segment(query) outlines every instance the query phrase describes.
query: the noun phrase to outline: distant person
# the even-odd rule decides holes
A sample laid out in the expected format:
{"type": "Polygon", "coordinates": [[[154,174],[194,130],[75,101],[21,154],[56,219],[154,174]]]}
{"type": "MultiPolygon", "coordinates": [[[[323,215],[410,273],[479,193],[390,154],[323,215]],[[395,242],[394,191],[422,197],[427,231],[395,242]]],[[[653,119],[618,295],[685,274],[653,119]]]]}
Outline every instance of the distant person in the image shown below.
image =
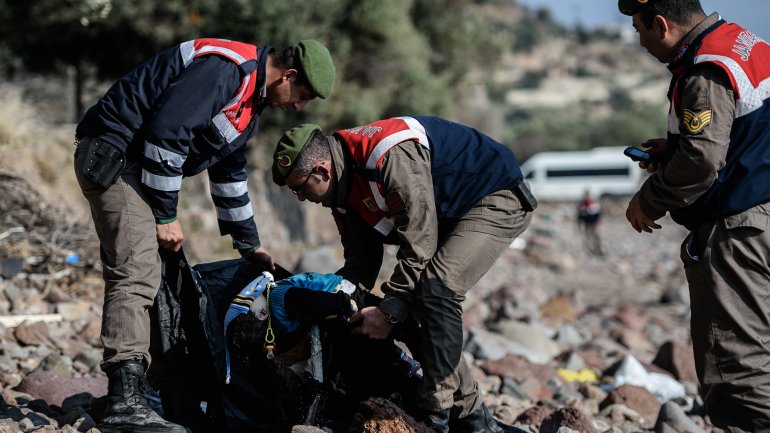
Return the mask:
{"type": "Polygon", "coordinates": [[[642,165],[652,174],[629,203],[626,215],[635,231],[649,233],[661,227],[656,221],[668,212],[675,221],[691,231],[682,244],[681,253],[691,294],[691,330],[700,389],[711,420],[717,426],[732,432],[770,431],[770,268],[770,117],[770,47],[762,40],[741,26],[724,22],[717,13],[706,16],[698,0],[619,0],[620,12],[630,16],[642,46],[661,62],[668,63],[673,75],[669,93],[670,109],[667,139],[650,140],[643,144],[659,162],[642,165]]]}
{"type": "Polygon", "coordinates": [[[338,227],[344,249],[345,265],[337,274],[367,290],[373,289],[382,261],[384,244],[398,244],[397,264],[391,278],[381,286],[385,298],[376,306],[363,308],[350,319],[356,332],[378,340],[390,336],[395,326],[414,316],[420,323],[420,354],[415,353],[423,368],[424,377],[415,399],[415,416],[440,433],[451,432],[501,432],[490,414],[463,358],[462,303],[467,293],[529,224],[536,203],[523,179],[515,156],[509,149],[475,129],[435,117],[417,116],[387,119],[325,135],[317,125],[304,124],[287,131],[278,142],[273,161],[273,179],[279,185],[286,185],[301,201],[308,200],[330,208],[338,227]]]}
{"type": "Polygon", "coordinates": [[[586,248],[591,255],[602,256],[603,254],[600,237],[597,229],[601,219],[602,210],[600,202],[593,197],[590,191],[586,191],[583,198],[578,206],[578,222],[580,227],[584,233],[584,239],[586,244],[586,248]]]}
{"type": "Polygon", "coordinates": [[[189,41],[154,56],[118,80],[96,104],[88,110],[76,129],[75,171],[80,187],[89,204],[100,244],[105,286],[101,338],[104,348],[102,367],[109,379],[109,405],[99,427],[104,432],[184,432],[185,428],[165,421],[152,410],[141,394],[149,364],[150,324],[149,312],[161,281],[161,263],[158,247],[178,252],[185,240],[177,216],[178,195],[183,178],[207,170],[221,234],[231,234],[234,247],[245,257],[273,267],[272,257],[260,242],[247,189],[246,141],[257,133],[260,113],[267,107],[300,110],[313,98],[330,96],[336,73],[328,50],[316,40],[305,40],[281,51],[223,39],[201,39],[189,41]]]}

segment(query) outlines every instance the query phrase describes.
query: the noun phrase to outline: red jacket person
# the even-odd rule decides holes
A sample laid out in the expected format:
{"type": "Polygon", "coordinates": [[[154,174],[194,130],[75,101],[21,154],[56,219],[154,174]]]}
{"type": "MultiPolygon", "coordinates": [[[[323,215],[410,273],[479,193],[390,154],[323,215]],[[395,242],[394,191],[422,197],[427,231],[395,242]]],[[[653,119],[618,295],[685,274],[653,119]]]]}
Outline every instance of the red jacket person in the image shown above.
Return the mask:
{"type": "Polygon", "coordinates": [[[509,149],[475,129],[435,117],[423,116],[406,116],[378,121],[325,136],[317,125],[304,124],[287,131],[279,141],[274,155],[273,178],[277,184],[287,186],[301,200],[308,200],[329,207],[337,223],[344,249],[345,264],[338,274],[367,290],[372,290],[382,262],[383,244],[398,244],[397,264],[392,276],[381,288],[385,296],[378,306],[362,308],[351,320],[360,324],[355,330],[372,338],[387,338],[395,325],[413,317],[420,321],[419,353],[414,353],[422,365],[424,377],[415,402],[417,416],[438,432],[448,432],[451,423],[453,432],[502,431],[489,413],[462,356],[462,303],[466,294],[528,225],[536,203],[523,180],[516,157],[509,149]]]}
{"type": "Polygon", "coordinates": [[[260,113],[267,107],[300,110],[312,99],[329,97],[334,83],[335,71],[328,49],[316,40],[305,40],[281,51],[223,39],[200,39],[183,43],[152,57],[116,82],[96,104],[89,109],[77,127],[76,136],[75,170],[80,187],[90,206],[101,248],[105,285],[101,338],[104,348],[102,367],[109,377],[109,406],[99,426],[103,432],[184,432],[182,427],[163,420],[148,405],[141,393],[145,370],[149,366],[150,320],[148,312],[161,282],[161,265],[158,247],[178,252],[184,239],[176,210],[183,178],[207,170],[221,233],[232,236],[234,247],[244,256],[272,266],[272,258],[260,242],[248,194],[245,145],[247,140],[257,133],[260,113]]]}

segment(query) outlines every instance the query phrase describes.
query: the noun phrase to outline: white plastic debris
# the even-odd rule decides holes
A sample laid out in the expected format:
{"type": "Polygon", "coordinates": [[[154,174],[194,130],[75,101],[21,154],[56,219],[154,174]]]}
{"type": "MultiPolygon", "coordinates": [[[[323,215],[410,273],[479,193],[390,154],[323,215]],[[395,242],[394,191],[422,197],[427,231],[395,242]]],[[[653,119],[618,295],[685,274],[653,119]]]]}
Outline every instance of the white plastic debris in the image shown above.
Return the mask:
{"type": "Polygon", "coordinates": [[[690,402],[691,398],[687,396],[683,385],[671,377],[664,374],[653,372],[648,372],[640,362],[635,357],[627,354],[623,359],[620,366],[615,375],[615,388],[624,384],[629,384],[643,387],[656,396],[659,401],[663,403],[675,398],[683,398],[690,402]]]}

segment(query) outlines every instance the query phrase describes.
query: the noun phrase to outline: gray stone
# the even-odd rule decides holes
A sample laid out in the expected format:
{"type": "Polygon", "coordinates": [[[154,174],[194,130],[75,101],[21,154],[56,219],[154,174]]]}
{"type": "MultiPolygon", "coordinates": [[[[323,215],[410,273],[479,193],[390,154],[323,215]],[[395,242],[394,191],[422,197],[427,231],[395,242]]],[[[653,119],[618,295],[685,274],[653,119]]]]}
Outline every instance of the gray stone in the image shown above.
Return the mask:
{"type": "Polygon", "coordinates": [[[92,370],[99,366],[102,360],[103,350],[99,349],[91,348],[82,351],[75,356],[74,360],[82,363],[92,370]]]}
{"type": "Polygon", "coordinates": [[[503,320],[493,325],[492,329],[498,332],[509,339],[525,347],[529,353],[525,354],[531,361],[538,363],[547,363],[560,352],[558,345],[547,335],[540,329],[529,324],[514,320],[503,320]]]}
{"type": "Polygon", "coordinates": [[[71,370],[70,370],[72,362],[69,358],[61,356],[57,352],[53,352],[42,360],[35,371],[44,371],[53,373],[63,377],[71,377],[71,370]]]}
{"type": "Polygon", "coordinates": [[[666,402],[661,408],[654,429],[655,433],[707,433],[704,429],[700,428],[696,423],[687,416],[682,408],[677,404],[673,402],[666,402]]]}

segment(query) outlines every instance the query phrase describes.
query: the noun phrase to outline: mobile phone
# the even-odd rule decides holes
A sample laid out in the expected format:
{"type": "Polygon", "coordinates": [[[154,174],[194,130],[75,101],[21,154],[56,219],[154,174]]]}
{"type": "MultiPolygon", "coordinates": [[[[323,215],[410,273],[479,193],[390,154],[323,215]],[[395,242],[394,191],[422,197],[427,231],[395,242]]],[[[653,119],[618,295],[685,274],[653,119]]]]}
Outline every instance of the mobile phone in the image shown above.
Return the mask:
{"type": "Polygon", "coordinates": [[[649,153],[645,151],[635,147],[630,146],[632,147],[628,147],[624,150],[624,154],[630,158],[635,161],[639,161],[648,163],[652,163],[657,162],[653,156],[649,153]]]}

